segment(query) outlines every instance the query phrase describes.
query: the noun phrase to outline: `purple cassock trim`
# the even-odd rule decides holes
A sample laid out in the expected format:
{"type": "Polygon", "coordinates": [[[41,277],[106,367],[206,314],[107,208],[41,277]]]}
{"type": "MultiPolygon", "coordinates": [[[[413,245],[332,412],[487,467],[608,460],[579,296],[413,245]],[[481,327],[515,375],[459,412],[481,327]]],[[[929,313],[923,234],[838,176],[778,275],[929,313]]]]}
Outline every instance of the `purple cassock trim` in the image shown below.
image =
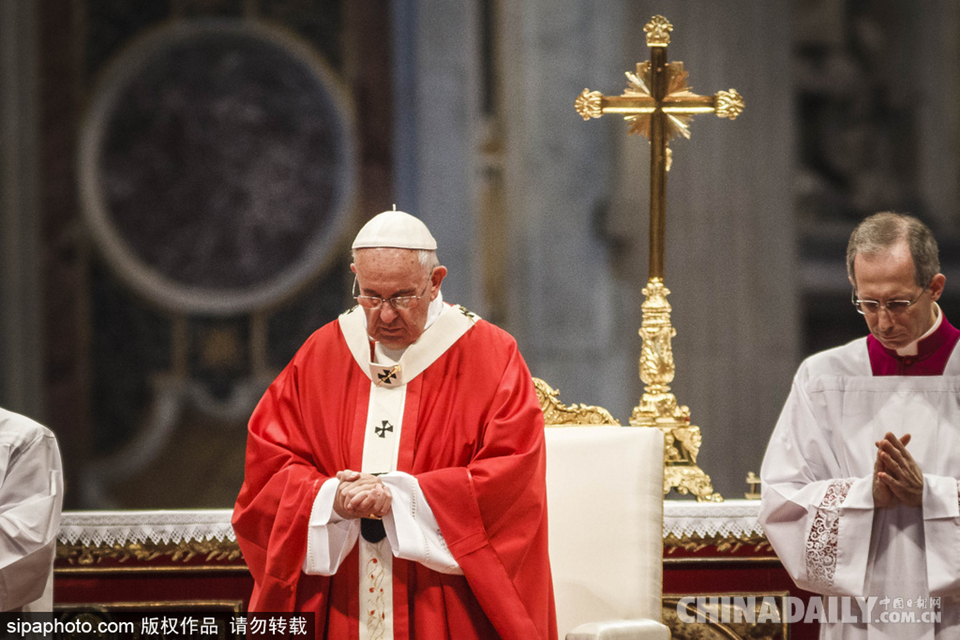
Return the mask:
{"type": "Polygon", "coordinates": [[[882,376],[900,375],[907,376],[925,376],[942,375],[952,352],[960,337],[960,331],[952,326],[944,316],[942,322],[935,332],[918,343],[918,355],[902,357],[897,355],[895,351],[885,348],[872,334],[867,336],[868,350],[873,376],[882,376]]]}

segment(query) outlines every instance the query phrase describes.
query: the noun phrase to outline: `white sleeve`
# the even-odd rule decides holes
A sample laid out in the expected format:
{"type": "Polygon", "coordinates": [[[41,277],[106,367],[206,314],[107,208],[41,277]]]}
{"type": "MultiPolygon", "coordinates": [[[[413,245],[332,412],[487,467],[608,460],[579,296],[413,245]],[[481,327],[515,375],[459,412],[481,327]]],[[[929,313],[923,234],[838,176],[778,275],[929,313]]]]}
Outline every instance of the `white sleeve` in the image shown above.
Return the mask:
{"type": "Polygon", "coordinates": [[[42,596],[52,571],[62,506],[62,475],[59,451],[55,437],[46,429],[28,434],[29,440],[24,440],[8,419],[0,446],[0,551],[0,610],[7,611],[28,605],[42,596]]]}
{"type": "Polygon", "coordinates": [[[802,385],[796,379],[770,441],[761,468],[762,493],[760,521],[766,536],[790,575],[801,588],[827,595],[862,595],[866,576],[874,512],[871,477],[844,477],[829,442],[822,430],[802,385]]]}
{"type": "Polygon", "coordinates": [[[391,472],[380,476],[383,483],[391,493],[392,499],[391,510],[383,519],[384,528],[394,556],[419,563],[437,572],[456,575],[463,575],[463,571],[448,549],[432,510],[423,493],[416,478],[404,472],[391,472]]]}
{"type": "Polygon", "coordinates": [[[356,543],[360,530],[360,521],[356,519],[342,519],[334,512],[333,505],[339,483],[338,478],[330,478],[323,483],[314,501],[309,520],[307,534],[307,548],[302,569],[304,573],[318,575],[333,575],[356,543]]]}
{"type": "Polygon", "coordinates": [[[955,594],[960,588],[960,558],[956,552],[960,545],[960,493],[957,479],[929,474],[924,474],[924,482],[922,503],[927,573],[930,593],[935,596],[955,594]]]}

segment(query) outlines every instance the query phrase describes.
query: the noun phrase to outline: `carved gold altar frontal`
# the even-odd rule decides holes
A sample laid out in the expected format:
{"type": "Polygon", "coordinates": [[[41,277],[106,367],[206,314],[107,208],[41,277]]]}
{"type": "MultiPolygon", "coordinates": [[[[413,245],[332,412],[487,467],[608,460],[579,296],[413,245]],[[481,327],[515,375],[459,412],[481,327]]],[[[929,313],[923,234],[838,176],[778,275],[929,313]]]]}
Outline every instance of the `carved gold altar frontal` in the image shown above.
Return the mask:
{"type": "Polygon", "coordinates": [[[649,280],[642,292],[646,298],[642,306],[640,376],[645,385],[645,390],[630,419],[630,425],[662,429],[665,439],[664,495],[674,488],[681,494],[692,494],[700,501],[721,501],[722,497],[714,491],[709,476],[700,469],[697,460],[702,438],[699,427],[691,424],[689,408],[678,403],[669,386],[676,374],[671,339],[677,334],[670,321],[671,308],[666,298],[670,293],[664,283],[666,176],[672,160],[668,142],[679,134],[689,139],[689,122],[696,113],[715,113],[720,117],[734,119],[744,108],[743,98],[733,89],[708,96],[695,95],[686,84],[688,73],[681,62],[668,63],[666,50],[673,27],[663,16],[655,16],[644,27],[647,43],[651,50],[651,60],[637,64],[635,73],[627,72],[628,87],[621,96],[606,96],[597,91],[583,90],[574,103],[578,112],[586,121],[610,113],[622,114],[630,124],[628,134],[639,134],[649,138],[651,151],[650,187],[649,280]]]}

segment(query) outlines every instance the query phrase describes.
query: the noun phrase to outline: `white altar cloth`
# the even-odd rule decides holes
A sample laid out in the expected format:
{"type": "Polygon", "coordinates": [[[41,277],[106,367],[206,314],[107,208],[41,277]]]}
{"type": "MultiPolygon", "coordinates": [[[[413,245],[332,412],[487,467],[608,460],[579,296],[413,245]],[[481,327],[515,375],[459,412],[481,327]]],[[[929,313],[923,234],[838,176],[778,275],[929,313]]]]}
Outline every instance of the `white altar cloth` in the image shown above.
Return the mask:
{"type": "Polygon", "coordinates": [[[93,546],[151,542],[157,544],[179,543],[184,541],[223,540],[236,541],[231,523],[232,509],[210,510],[102,511],[67,511],[63,513],[58,541],[65,544],[93,546]]]}
{"type": "Polygon", "coordinates": [[[758,522],[760,500],[738,499],[717,503],[675,500],[664,500],[663,538],[672,535],[677,538],[708,538],[712,537],[735,538],[762,536],[764,532],[758,522]]]}
{"type": "MultiPolygon", "coordinates": [[[[201,541],[205,540],[236,541],[231,523],[232,509],[211,510],[103,511],[68,511],[63,513],[58,541],[65,544],[94,546],[151,542],[155,544],[178,543],[191,540],[201,541]]],[[[663,535],[679,538],[740,537],[763,535],[758,520],[760,502],[748,500],[729,500],[719,503],[700,503],[695,501],[665,500],[664,505],[663,535]]]]}

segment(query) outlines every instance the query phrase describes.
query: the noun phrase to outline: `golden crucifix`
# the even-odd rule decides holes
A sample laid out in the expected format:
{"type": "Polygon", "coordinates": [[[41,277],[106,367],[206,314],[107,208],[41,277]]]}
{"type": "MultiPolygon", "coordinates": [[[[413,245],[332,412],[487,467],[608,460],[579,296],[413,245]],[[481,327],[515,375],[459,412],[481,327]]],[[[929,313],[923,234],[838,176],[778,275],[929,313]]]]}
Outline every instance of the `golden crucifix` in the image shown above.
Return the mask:
{"type": "Polygon", "coordinates": [[[687,75],[682,62],[668,63],[666,50],[673,27],[663,16],[654,16],[644,29],[651,52],[651,61],[637,64],[635,73],[627,72],[628,86],[621,96],[605,96],[599,92],[584,89],[575,102],[577,111],[586,121],[610,113],[622,114],[630,124],[629,133],[644,135],[650,141],[651,153],[650,182],[649,273],[642,310],[640,376],[646,386],[639,405],[634,408],[629,424],[637,426],[659,427],[665,436],[665,462],[664,495],[674,488],[681,494],[693,494],[698,500],[721,501],[722,497],[713,491],[710,479],[696,464],[701,441],[700,428],[690,424],[690,408],[678,404],[668,385],[676,374],[671,342],[676,333],[670,322],[671,307],[666,299],[670,292],[664,285],[666,175],[671,165],[670,140],[678,135],[690,138],[688,123],[696,113],[715,113],[720,117],[735,118],[744,108],[743,98],[734,90],[722,91],[712,96],[702,96],[692,93],[686,83],[687,75]]]}

